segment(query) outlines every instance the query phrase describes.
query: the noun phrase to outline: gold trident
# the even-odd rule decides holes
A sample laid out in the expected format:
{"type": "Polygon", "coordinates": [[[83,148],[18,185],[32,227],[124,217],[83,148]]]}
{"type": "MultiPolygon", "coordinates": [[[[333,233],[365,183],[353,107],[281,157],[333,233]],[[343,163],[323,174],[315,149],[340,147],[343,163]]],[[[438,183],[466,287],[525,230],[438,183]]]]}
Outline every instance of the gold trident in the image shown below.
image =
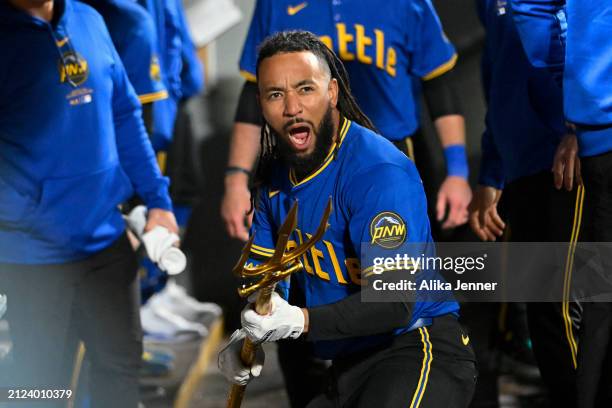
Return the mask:
{"type": "MultiPolygon", "coordinates": [[[[290,251],[286,251],[289,238],[297,226],[297,218],[298,204],[296,200],[279,230],[275,251],[271,258],[266,262],[254,267],[245,266],[249,257],[254,238],[253,234],[243,249],[241,256],[233,269],[233,273],[241,277],[247,278],[261,277],[258,281],[249,285],[243,284],[238,290],[239,295],[244,298],[260,290],[255,303],[255,311],[260,315],[267,315],[272,308],[271,297],[277,283],[295,272],[300,270],[304,267],[298,258],[304,254],[322,238],[328,226],[328,220],[332,210],[332,200],[330,196],[319,225],[314,235],[307,241],[290,251]]],[[[254,361],[257,344],[255,344],[247,337],[244,341],[240,354],[243,365],[250,367],[254,361]]],[[[234,384],[231,388],[227,403],[227,408],[236,408],[240,407],[246,387],[234,384]]]]}

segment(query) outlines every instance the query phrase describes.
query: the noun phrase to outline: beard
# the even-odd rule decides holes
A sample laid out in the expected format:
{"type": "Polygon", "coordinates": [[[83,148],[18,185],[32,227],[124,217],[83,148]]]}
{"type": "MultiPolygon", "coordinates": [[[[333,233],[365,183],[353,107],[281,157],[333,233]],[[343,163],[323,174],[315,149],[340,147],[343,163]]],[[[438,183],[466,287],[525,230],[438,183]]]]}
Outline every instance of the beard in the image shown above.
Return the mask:
{"type": "MultiPolygon", "coordinates": [[[[289,142],[288,142],[277,134],[278,148],[279,156],[284,163],[293,170],[298,180],[301,180],[311,173],[321,165],[327,156],[334,140],[334,127],[332,115],[332,109],[329,105],[327,111],[316,129],[312,126],[316,136],[315,147],[311,153],[298,155],[292,148],[289,142]]],[[[305,120],[297,120],[291,124],[303,122],[305,120]]]]}

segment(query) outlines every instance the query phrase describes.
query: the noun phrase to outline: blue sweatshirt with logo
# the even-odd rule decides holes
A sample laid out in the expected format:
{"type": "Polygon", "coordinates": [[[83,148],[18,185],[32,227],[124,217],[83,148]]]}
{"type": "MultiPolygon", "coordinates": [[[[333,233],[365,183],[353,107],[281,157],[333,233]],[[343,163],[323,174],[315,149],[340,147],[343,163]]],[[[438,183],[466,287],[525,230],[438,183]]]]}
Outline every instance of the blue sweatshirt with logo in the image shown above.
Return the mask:
{"type": "Polygon", "coordinates": [[[125,226],[117,206],[136,192],[150,208],[171,209],[167,180],[160,173],[142,120],[139,101],[130,83],[101,16],[89,6],[72,0],[54,0],[54,19],[49,23],[29,15],[4,1],[0,3],[0,47],[2,54],[0,61],[0,117],[0,263],[37,264],[63,263],[85,258],[110,246],[124,232],[125,226]]]}
{"type": "Polygon", "coordinates": [[[530,64],[524,51],[512,17],[512,13],[506,0],[477,0],[479,15],[486,30],[486,38],[482,62],[483,84],[487,102],[486,127],[482,140],[482,154],[479,184],[500,188],[506,183],[544,171],[550,171],[555,151],[565,131],[561,88],[556,83],[552,74],[545,68],[536,68],[530,64]]]}
{"type": "Polygon", "coordinates": [[[576,125],[579,147],[579,155],[584,156],[592,156],[612,151],[612,4],[609,0],[601,1],[575,0],[511,0],[517,24],[525,50],[532,64],[539,67],[546,67],[563,77],[564,103],[565,117],[576,125]]]}

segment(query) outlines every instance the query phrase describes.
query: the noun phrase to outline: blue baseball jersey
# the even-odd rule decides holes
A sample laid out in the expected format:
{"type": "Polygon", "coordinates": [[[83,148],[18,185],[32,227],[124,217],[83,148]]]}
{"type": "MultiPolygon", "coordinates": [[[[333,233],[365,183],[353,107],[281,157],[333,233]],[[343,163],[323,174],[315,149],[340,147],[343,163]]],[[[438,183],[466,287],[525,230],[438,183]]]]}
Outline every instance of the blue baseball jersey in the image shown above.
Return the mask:
{"type": "Polygon", "coordinates": [[[167,179],[161,175],[143,123],[140,104],[100,14],[88,5],[70,0],[54,0],[55,23],[51,24],[15,8],[9,2],[0,2],[0,47],[3,57],[0,61],[0,150],[0,263],[41,264],[62,263],[85,258],[108,247],[124,233],[125,225],[118,206],[137,192],[149,208],[171,209],[167,179]]]}
{"type": "Polygon", "coordinates": [[[144,8],[131,0],[80,0],[95,8],[103,17],[108,29],[115,47],[122,61],[129,79],[139,98],[140,102],[144,104],[167,98],[168,94],[162,79],[159,57],[157,50],[158,45],[156,33],[152,18],[144,8]]]}
{"type": "Polygon", "coordinates": [[[181,48],[182,65],[181,76],[181,93],[183,99],[187,99],[202,92],[204,88],[204,69],[197,54],[197,50],[192,38],[189,28],[183,5],[181,0],[175,0],[177,4],[177,8],[182,47],[181,48]]]}
{"type": "Polygon", "coordinates": [[[478,9],[481,20],[486,30],[486,39],[482,61],[483,84],[488,107],[486,117],[486,127],[482,141],[482,156],[479,183],[502,189],[504,183],[511,182],[523,177],[550,170],[556,149],[566,130],[563,112],[563,95],[553,76],[547,69],[532,67],[526,56],[513,20],[512,11],[505,0],[478,0],[478,9]]]}
{"type": "Polygon", "coordinates": [[[579,155],[584,156],[592,156],[612,151],[612,3],[608,1],[560,0],[511,0],[515,18],[524,47],[531,62],[537,67],[546,67],[563,76],[564,108],[566,119],[575,124],[579,147],[579,155]]]}
{"type": "Polygon", "coordinates": [[[153,103],[153,128],[151,137],[154,149],[158,151],[167,149],[172,139],[179,102],[182,96],[181,85],[181,77],[182,63],[181,50],[182,44],[180,26],[180,19],[176,0],[138,0],[138,2],[148,10],[153,20],[158,40],[158,47],[164,83],[169,94],[168,98],[153,103]]]}
{"type": "Polygon", "coordinates": [[[431,79],[449,70],[454,66],[457,56],[454,48],[444,34],[434,8],[429,0],[397,0],[387,1],[365,0],[312,0],[301,2],[294,0],[258,0],[240,61],[240,68],[245,78],[254,82],[257,56],[257,47],[267,36],[280,31],[300,29],[313,32],[343,60],[353,88],[352,92],[361,108],[372,120],[382,135],[391,140],[402,139],[414,133],[419,126],[415,78],[431,79]]]}
{"type": "MultiPolygon", "coordinates": [[[[333,208],[329,221],[330,225],[322,239],[302,259],[305,270],[296,274],[298,288],[304,295],[306,308],[335,303],[361,290],[362,279],[369,279],[361,273],[373,266],[370,256],[362,252],[362,248],[381,245],[387,247],[391,242],[393,247],[412,242],[416,246],[431,247],[432,241],[427,213],[427,204],[421,180],[413,163],[391,143],[375,133],[344,118],[340,125],[339,143],[333,147],[321,167],[309,176],[298,182],[287,168],[279,164],[274,170],[270,184],[261,190],[257,209],[255,213],[251,233],[255,235],[252,251],[253,262],[271,256],[274,250],[277,230],[285,219],[294,201],[298,200],[298,218],[297,227],[288,245],[290,249],[305,241],[316,231],[328,199],[332,198],[333,208]],[[378,233],[378,228],[390,226],[383,235],[378,233]]],[[[322,358],[334,358],[360,349],[404,330],[353,339],[315,342],[315,353],[322,358]]],[[[459,311],[456,302],[416,301],[408,327],[419,318],[428,318],[459,311]]]]}

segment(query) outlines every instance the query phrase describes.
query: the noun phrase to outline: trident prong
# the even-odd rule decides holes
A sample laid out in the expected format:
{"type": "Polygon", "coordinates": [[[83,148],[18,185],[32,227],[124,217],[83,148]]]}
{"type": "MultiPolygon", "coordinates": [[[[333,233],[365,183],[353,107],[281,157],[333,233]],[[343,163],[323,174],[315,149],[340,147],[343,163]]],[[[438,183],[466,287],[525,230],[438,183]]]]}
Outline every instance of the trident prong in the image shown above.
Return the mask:
{"type": "Polygon", "coordinates": [[[328,226],[328,222],[332,209],[332,200],[330,196],[319,225],[315,233],[309,239],[292,250],[287,252],[286,251],[289,238],[297,226],[298,201],[295,201],[285,220],[279,230],[277,242],[274,253],[270,259],[263,263],[254,267],[244,266],[248,260],[253,242],[254,237],[252,236],[243,249],[240,259],[233,269],[234,274],[243,277],[254,277],[261,276],[261,279],[254,283],[237,289],[241,297],[246,297],[260,289],[276,283],[284,279],[292,273],[302,269],[302,265],[298,258],[308,251],[318,241],[322,238],[328,226]]]}

